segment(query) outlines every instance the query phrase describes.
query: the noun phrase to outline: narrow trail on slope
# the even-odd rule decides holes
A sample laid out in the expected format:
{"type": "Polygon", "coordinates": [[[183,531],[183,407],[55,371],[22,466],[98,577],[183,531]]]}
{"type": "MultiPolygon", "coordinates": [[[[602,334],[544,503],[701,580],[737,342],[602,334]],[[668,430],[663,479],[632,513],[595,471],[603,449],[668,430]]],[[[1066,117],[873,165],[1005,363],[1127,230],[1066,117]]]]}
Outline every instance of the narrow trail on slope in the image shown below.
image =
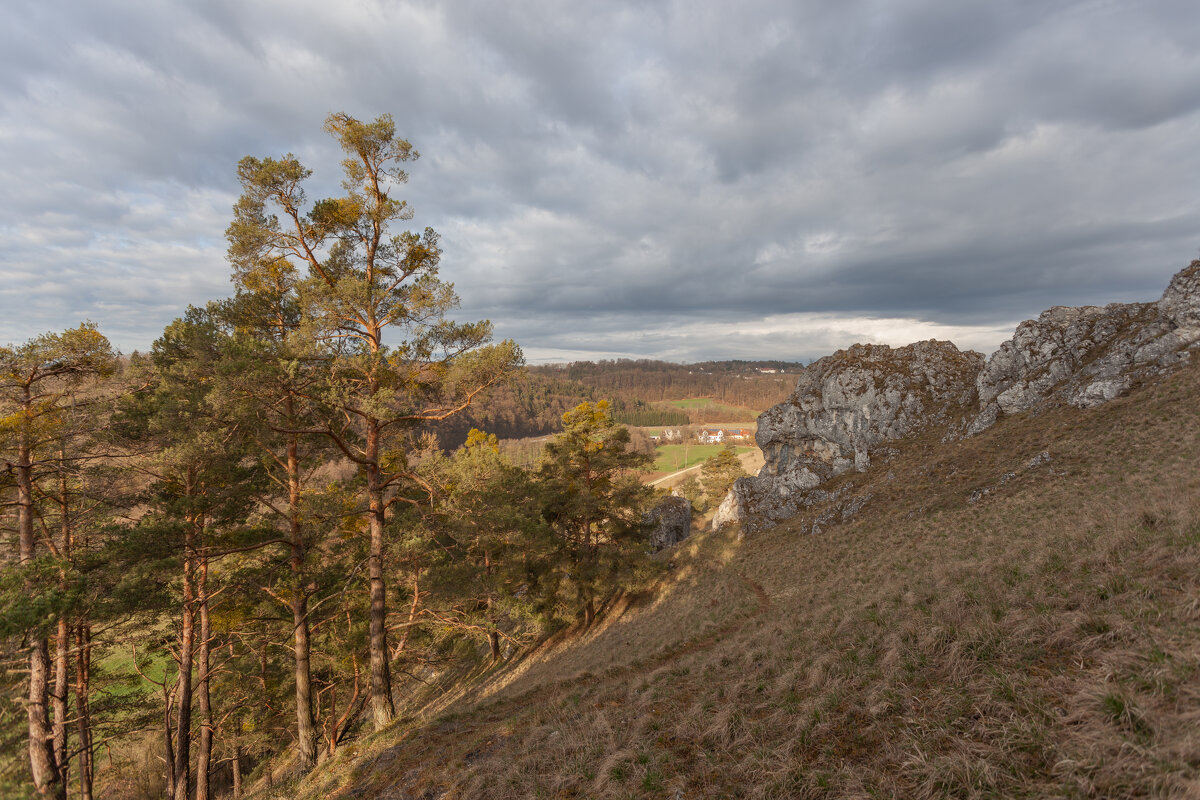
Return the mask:
{"type": "Polygon", "coordinates": [[[689,653],[709,649],[722,639],[740,632],[749,622],[761,616],[769,609],[771,604],[770,597],[762,586],[736,570],[730,569],[735,577],[753,592],[758,602],[758,607],[751,613],[745,616],[735,616],[719,628],[699,638],[682,643],[653,657],[650,662],[635,662],[622,667],[619,671],[627,671],[635,667],[653,665],[660,666],[689,653]]]}

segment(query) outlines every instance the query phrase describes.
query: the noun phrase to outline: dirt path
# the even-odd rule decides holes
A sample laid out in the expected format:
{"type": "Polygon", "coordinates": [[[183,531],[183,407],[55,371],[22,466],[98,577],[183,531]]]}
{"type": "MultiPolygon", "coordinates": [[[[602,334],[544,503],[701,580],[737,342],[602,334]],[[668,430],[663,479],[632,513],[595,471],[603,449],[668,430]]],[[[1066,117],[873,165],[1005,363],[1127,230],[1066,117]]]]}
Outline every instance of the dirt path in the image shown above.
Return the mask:
{"type": "MultiPolygon", "coordinates": [[[[674,472],[650,482],[648,485],[653,486],[657,486],[671,480],[699,470],[703,464],[698,464],[687,468],[674,472]]],[[[673,483],[669,485],[675,485],[673,483]]]]}
{"type": "MultiPolygon", "coordinates": [[[[701,469],[702,463],[666,475],[652,481],[647,485],[654,486],[661,486],[665,488],[670,488],[678,484],[687,475],[701,469]]],[[[737,454],[747,472],[752,475],[756,474],[764,462],[761,450],[755,450],[737,454]]]]}
{"type": "MultiPolygon", "coordinates": [[[[771,607],[770,597],[762,586],[736,570],[731,570],[736,577],[754,593],[759,605],[753,612],[744,616],[735,616],[719,628],[697,639],[685,642],[655,656],[649,663],[659,665],[666,663],[692,652],[709,649],[719,641],[742,630],[747,623],[765,613],[771,607]]],[[[636,666],[640,666],[635,663],[626,666],[623,671],[630,671],[636,666]]]]}

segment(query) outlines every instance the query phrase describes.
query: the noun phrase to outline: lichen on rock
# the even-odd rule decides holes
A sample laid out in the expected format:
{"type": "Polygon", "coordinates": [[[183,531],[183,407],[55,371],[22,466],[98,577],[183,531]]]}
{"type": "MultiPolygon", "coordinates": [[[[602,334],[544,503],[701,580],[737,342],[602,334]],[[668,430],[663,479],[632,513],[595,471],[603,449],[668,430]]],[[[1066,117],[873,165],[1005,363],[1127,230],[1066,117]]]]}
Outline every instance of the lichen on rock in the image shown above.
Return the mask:
{"type": "Polygon", "coordinates": [[[871,454],[881,445],[927,427],[960,419],[965,408],[974,408],[975,377],[984,362],[982,354],[960,350],[949,342],[925,341],[894,349],[885,345],[856,345],[813,363],[803,373],[790,399],[759,416],[756,438],[766,463],[757,476],[738,480],[714,517],[714,527],[755,516],[773,520],[790,517],[803,507],[828,499],[828,492],[818,489],[825,481],[853,470],[864,471],[870,467],[871,454]]]}
{"type": "Polygon", "coordinates": [[[1055,307],[1044,312],[1035,320],[1025,321],[989,359],[976,380],[981,409],[967,430],[973,435],[989,427],[1000,415],[1026,411],[1049,399],[1085,409],[1110,401],[1130,387],[1135,380],[1163,372],[1188,358],[1188,348],[1200,341],[1200,260],[1176,274],[1159,302],[1077,307],[1055,307]]]}

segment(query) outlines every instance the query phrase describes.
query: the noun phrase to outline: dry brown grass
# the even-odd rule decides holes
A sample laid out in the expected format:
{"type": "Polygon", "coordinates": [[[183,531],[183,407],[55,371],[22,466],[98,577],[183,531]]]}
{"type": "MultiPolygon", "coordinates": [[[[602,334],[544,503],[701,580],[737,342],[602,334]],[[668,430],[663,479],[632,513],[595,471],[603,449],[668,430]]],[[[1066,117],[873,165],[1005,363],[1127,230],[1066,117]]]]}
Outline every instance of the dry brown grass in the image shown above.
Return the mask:
{"type": "Polygon", "coordinates": [[[542,648],[509,669],[475,683],[407,727],[364,741],[357,753],[299,786],[300,797],[595,798],[682,797],[1111,798],[1200,796],[1200,406],[1200,369],[1193,367],[1092,412],[1064,409],[1010,418],[975,439],[941,445],[933,437],[907,442],[890,462],[848,479],[873,498],[855,519],[813,536],[801,535],[804,517],[745,539],[709,534],[685,546],[659,595],[629,605],[598,629],[542,648]],[[1042,450],[1050,452],[1050,463],[1025,468],[1042,450]],[[967,498],[984,487],[993,490],[974,504],[967,498]]]}

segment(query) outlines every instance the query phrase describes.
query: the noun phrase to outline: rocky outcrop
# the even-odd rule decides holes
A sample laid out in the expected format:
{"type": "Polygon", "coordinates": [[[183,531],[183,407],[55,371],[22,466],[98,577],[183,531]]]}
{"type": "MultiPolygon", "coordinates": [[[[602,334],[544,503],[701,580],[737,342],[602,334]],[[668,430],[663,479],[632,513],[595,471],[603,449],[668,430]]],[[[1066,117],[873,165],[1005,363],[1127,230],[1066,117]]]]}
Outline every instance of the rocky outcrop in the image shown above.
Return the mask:
{"type": "MultiPolygon", "coordinates": [[[[1049,451],[1042,451],[1018,470],[1010,471],[1002,474],[997,482],[990,486],[985,486],[974,490],[968,497],[968,503],[976,503],[997,491],[1002,487],[1026,473],[1051,463],[1052,459],[1049,451]]],[[[1052,468],[1048,471],[1053,475],[1054,471],[1052,468]]]]}
{"type": "Polygon", "coordinates": [[[1189,348],[1200,341],[1200,261],[1196,261],[1175,276],[1159,302],[1080,307],[1054,307],[1042,313],[1037,320],[1022,322],[1013,336],[990,357],[976,380],[981,409],[968,427],[968,433],[978,433],[993,424],[1000,415],[1025,411],[1051,399],[1082,408],[1094,407],[1117,397],[1136,380],[1161,373],[1188,358],[1189,348]]]}
{"type": "Polygon", "coordinates": [[[818,487],[830,478],[854,470],[863,471],[869,467],[872,453],[883,444],[928,427],[961,419],[965,409],[974,409],[975,378],[983,364],[983,355],[970,351],[962,352],[950,342],[924,341],[896,349],[883,345],[856,345],[813,363],[806,369],[790,399],[759,416],[756,439],[766,461],[758,476],[738,480],[714,517],[714,527],[751,517],[775,520],[792,516],[801,508],[831,498],[818,487]]]}
{"type": "Polygon", "coordinates": [[[689,536],[691,526],[692,510],[690,501],[683,497],[669,496],[664,498],[647,513],[645,521],[650,530],[649,541],[652,551],[656,552],[679,543],[689,536]]]}
{"type": "Polygon", "coordinates": [[[833,493],[824,485],[832,478],[852,470],[864,471],[884,444],[928,428],[944,427],[947,439],[976,434],[990,427],[1001,415],[1022,412],[1046,403],[1063,403],[1082,408],[1095,407],[1118,396],[1138,380],[1160,374],[1187,360],[1192,350],[1200,346],[1200,261],[1195,261],[1175,276],[1159,301],[1098,307],[1055,307],[1024,323],[986,362],[977,352],[960,352],[951,342],[921,342],[897,349],[879,345],[857,345],[816,362],[804,372],[791,399],[761,414],[756,438],[766,462],[757,476],[738,480],[715,514],[713,527],[741,521],[744,531],[786,518],[805,508],[821,504],[820,515],[839,520],[859,509],[842,496],[846,486],[833,493]]]}

